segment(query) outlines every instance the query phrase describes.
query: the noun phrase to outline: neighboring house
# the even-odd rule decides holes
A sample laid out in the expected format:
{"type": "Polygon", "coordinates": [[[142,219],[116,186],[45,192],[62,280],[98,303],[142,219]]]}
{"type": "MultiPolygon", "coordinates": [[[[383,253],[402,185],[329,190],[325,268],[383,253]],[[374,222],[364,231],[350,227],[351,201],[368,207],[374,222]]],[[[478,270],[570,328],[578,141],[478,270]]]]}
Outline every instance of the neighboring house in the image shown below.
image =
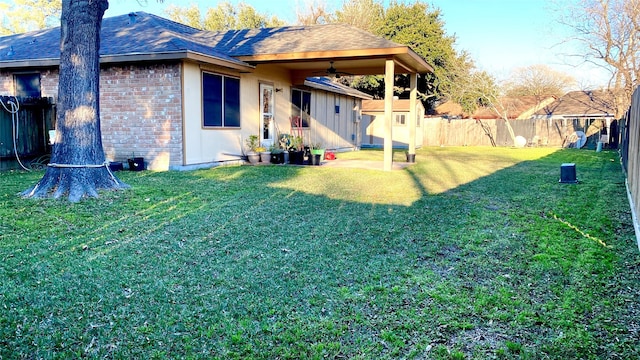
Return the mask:
{"type": "MultiPolygon", "coordinates": [[[[264,145],[274,143],[278,133],[302,133],[306,143],[321,143],[332,149],[357,148],[362,99],[368,99],[367,95],[312,76],[336,76],[332,69],[353,74],[384,74],[407,73],[413,76],[433,71],[432,67],[407,46],[395,43],[347,25],[299,26],[219,32],[202,31],[150,14],[141,12],[103,19],[101,37],[100,111],[104,150],[109,160],[121,161],[134,155],[145,157],[150,169],[159,170],[204,167],[239,159],[244,149],[243,140],[256,133],[264,145]],[[301,119],[293,125],[291,119],[301,119]]],[[[57,97],[60,28],[55,28],[22,34],[0,37],[0,94],[57,97]]]]}
{"type": "Polygon", "coordinates": [[[486,120],[489,119],[503,119],[505,114],[509,120],[518,120],[529,119],[538,111],[550,105],[556,98],[552,96],[520,96],[516,97],[503,97],[498,100],[495,105],[495,110],[490,107],[481,107],[477,109],[471,114],[464,113],[460,105],[451,101],[446,102],[437,106],[435,110],[436,114],[443,117],[452,118],[466,118],[486,120]]]}
{"type": "Polygon", "coordinates": [[[537,119],[556,123],[555,129],[564,137],[563,146],[581,147],[587,145],[594,148],[599,141],[616,147],[618,142],[617,138],[618,132],[613,95],[609,91],[597,90],[595,91],[571,91],[538,111],[532,116],[537,119]]]}
{"type": "Polygon", "coordinates": [[[547,123],[533,120],[533,115],[538,111],[548,106],[556,100],[554,96],[520,96],[518,97],[502,97],[495,102],[495,108],[485,107],[479,108],[471,114],[464,113],[461,106],[455,102],[449,101],[439,105],[435,109],[436,114],[425,119],[425,137],[424,145],[449,145],[514,146],[514,140],[504,119],[506,116],[513,131],[513,136],[522,136],[530,146],[549,145],[549,134],[550,130],[547,123]]]}
{"type": "MultiPolygon", "coordinates": [[[[384,142],[384,131],[385,107],[384,100],[364,100],[362,104],[362,111],[363,115],[361,125],[362,135],[362,145],[367,146],[381,146],[384,142]]],[[[393,115],[392,119],[393,125],[393,147],[407,147],[409,142],[409,129],[410,101],[403,99],[394,99],[393,104],[393,115]]],[[[418,101],[415,106],[416,144],[421,145],[423,140],[422,121],[425,113],[424,106],[418,101]]]]}

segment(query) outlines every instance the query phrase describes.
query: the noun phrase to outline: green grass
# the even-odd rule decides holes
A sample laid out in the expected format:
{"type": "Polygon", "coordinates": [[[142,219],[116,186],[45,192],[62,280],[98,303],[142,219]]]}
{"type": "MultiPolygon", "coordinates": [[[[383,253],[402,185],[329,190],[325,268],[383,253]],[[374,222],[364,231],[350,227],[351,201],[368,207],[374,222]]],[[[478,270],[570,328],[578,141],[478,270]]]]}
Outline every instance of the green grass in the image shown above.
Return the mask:
{"type": "MultiPolygon", "coordinates": [[[[391,172],[317,167],[258,166],[227,167],[191,172],[119,172],[118,176],[133,187],[129,191],[101,193],[101,197],[72,204],[62,201],[20,199],[16,194],[38,180],[42,173],[0,172],[0,359],[29,358],[262,358],[437,359],[640,358],[640,260],[618,157],[614,152],[541,149],[467,148],[428,148],[417,151],[417,163],[404,170],[391,172]],[[561,162],[576,162],[579,185],[558,184],[561,162]]],[[[339,158],[383,159],[380,150],[338,154],[339,158]]]]}

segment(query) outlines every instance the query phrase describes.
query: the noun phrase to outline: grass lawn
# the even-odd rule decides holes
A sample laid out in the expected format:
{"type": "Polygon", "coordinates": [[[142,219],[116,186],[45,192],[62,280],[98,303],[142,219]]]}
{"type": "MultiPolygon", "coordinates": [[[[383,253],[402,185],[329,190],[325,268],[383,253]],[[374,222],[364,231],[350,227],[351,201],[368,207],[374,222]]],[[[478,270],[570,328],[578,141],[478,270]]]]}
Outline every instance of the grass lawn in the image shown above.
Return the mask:
{"type": "MultiPolygon", "coordinates": [[[[481,148],[428,148],[417,151],[417,163],[404,170],[389,172],[371,170],[284,166],[241,166],[189,172],[119,172],[118,176],[133,187],[127,191],[102,193],[100,198],[72,204],[62,201],[20,199],[16,194],[38,180],[43,173],[0,172],[0,359],[29,358],[136,358],[389,359],[640,358],[640,260],[617,152],[578,150],[481,148]],[[558,184],[561,163],[576,162],[579,184],[558,184]]],[[[380,150],[338,154],[339,158],[383,159],[380,150]]]]}

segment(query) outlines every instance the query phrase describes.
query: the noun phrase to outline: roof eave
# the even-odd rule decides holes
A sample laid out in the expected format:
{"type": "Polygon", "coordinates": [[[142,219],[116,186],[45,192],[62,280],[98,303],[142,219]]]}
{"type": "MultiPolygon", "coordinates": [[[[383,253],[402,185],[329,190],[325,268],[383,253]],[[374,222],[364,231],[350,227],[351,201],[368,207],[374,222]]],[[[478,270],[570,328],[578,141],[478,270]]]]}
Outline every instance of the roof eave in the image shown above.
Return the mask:
{"type": "Polygon", "coordinates": [[[354,58],[365,58],[369,57],[376,58],[384,58],[391,57],[401,62],[402,67],[409,69],[413,72],[422,74],[434,72],[434,68],[421,57],[407,46],[399,46],[387,48],[353,49],[347,50],[332,50],[284,53],[262,54],[235,56],[237,59],[245,62],[257,64],[262,63],[271,63],[297,61],[311,61],[321,59],[354,58]]]}
{"type": "Polygon", "coordinates": [[[138,53],[115,55],[105,55],[101,56],[100,61],[102,63],[115,63],[126,62],[149,61],[188,60],[205,63],[213,65],[220,66],[236,70],[242,72],[252,72],[255,70],[255,66],[239,61],[232,61],[213,56],[187,50],[187,51],[166,52],[156,53],[138,53]]]}
{"type": "Polygon", "coordinates": [[[421,74],[432,73],[435,71],[432,65],[430,64],[423,58],[411,49],[407,47],[408,51],[406,54],[411,61],[417,69],[416,72],[421,74]]]}
{"type": "MultiPolygon", "coordinates": [[[[100,63],[103,64],[148,61],[188,60],[205,63],[228,68],[242,72],[254,72],[255,66],[238,61],[232,61],[200,53],[189,51],[177,51],[173,52],[145,53],[137,53],[110,55],[100,55],[100,63]]],[[[49,58],[47,59],[32,59],[9,61],[0,61],[0,68],[26,68],[49,67],[59,66],[59,58],[49,58]]]]}
{"type": "Polygon", "coordinates": [[[59,66],[59,58],[48,58],[46,59],[32,59],[18,60],[0,61],[0,69],[21,68],[38,68],[59,66]]]}
{"type": "Polygon", "coordinates": [[[254,63],[273,62],[282,62],[296,60],[315,60],[322,59],[345,58],[360,58],[370,56],[377,57],[391,55],[398,55],[403,53],[403,47],[398,47],[394,48],[384,48],[362,49],[338,50],[326,50],[316,51],[261,54],[234,56],[234,57],[241,61],[254,63]]]}
{"type": "Polygon", "coordinates": [[[315,82],[307,80],[305,80],[304,85],[320,90],[323,90],[328,92],[340,94],[354,97],[367,100],[373,99],[373,96],[357,91],[350,91],[347,89],[342,89],[336,88],[315,82]]]}

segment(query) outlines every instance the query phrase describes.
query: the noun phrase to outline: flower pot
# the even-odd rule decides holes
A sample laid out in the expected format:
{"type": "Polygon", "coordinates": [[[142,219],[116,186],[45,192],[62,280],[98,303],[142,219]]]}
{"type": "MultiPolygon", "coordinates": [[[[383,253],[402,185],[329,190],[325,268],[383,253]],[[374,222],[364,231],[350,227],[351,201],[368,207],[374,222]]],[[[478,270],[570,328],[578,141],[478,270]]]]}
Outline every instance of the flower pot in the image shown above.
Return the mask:
{"type": "Polygon", "coordinates": [[[144,159],[143,157],[136,157],[128,159],[129,170],[134,171],[140,171],[145,170],[145,166],[144,159]]]}
{"type": "Polygon", "coordinates": [[[260,152],[260,157],[261,163],[266,164],[270,163],[271,157],[271,153],[269,152],[262,152],[261,154],[260,152]]]}
{"type": "Polygon", "coordinates": [[[260,155],[258,153],[254,152],[249,152],[247,155],[248,160],[250,164],[256,164],[258,163],[260,159],[260,155]]]}
{"type": "Polygon", "coordinates": [[[289,154],[289,163],[292,164],[300,165],[304,164],[304,151],[290,151],[289,154]]]}
{"type": "Polygon", "coordinates": [[[271,163],[276,164],[283,164],[284,162],[284,153],[280,152],[282,153],[271,153],[271,163]]]}
{"type": "Polygon", "coordinates": [[[309,165],[313,165],[318,166],[321,164],[321,155],[319,154],[314,154],[312,153],[309,157],[309,165]]]}
{"type": "Polygon", "coordinates": [[[288,164],[289,162],[289,153],[288,151],[284,151],[283,156],[283,162],[284,164],[288,164]]]}
{"type": "Polygon", "coordinates": [[[310,150],[311,155],[320,155],[321,160],[324,160],[325,150],[326,149],[312,149],[314,150],[310,150]]]}
{"type": "Polygon", "coordinates": [[[416,154],[409,154],[407,151],[406,156],[406,161],[410,163],[415,163],[415,158],[416,154]]]}

